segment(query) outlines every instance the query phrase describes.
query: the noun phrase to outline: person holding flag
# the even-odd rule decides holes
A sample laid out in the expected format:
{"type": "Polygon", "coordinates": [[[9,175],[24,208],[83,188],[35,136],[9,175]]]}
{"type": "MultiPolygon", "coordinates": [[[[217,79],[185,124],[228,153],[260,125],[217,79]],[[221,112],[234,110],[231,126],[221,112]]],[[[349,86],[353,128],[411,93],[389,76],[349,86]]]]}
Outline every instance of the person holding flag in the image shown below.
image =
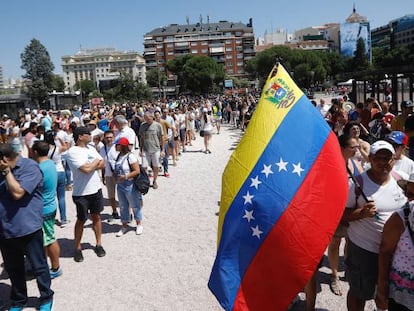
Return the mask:
{"type": "Polygon", "coordinates": [[[302,290],[312,276],[342,216],[348,193],[348,182],[345,166],[336,137],[320,114],[293,81],[280,63],[272,71],[263,89],[263,93],[247,130],[230,159],[223,174],[218,233],[218,248],[208,285],[224,310],[286,310],[297,293],[302,290]]]}

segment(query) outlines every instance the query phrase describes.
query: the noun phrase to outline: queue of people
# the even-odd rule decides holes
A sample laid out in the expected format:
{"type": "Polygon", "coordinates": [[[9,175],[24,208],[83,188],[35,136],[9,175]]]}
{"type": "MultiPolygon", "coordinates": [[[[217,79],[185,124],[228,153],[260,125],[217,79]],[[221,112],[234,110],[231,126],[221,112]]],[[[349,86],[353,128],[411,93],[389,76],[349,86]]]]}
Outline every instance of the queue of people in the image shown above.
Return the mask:
{"type": "Polygon", "coordinates": [[[0,147],[0,219],[0,248],[3,256],[4,266],[11,280],[10,311],[22,310],[27,303],[26,270],[30,268],[37,281],[40,293],[39,310],[52,310],[53,294],[50,280],[62,276],[64,271],[59,262],[60,250],[55,227],[65,228],[70,222],[66,212],[65,192],[70,190],[76,210],[74,230],[73,260],[78,263],[83,261],[82,238],[86,220],[91,219],[95,240],[94,251],[99,258],[106,255],[102,239],[102,212],[104,208],[102,186],[106,186],[108,199],[112,210],[109,221],[120,219],[121,225],[115,237],[121,237],[129,231],[130,223],[134,220],[136,236],[144,232],[142,220],[143,195],[134,187],[134,178],[144,169],[151,174],[153,191],[158,188],[157,179],[161,176],[170,177],[168,170],[169,161],[176,165],[188,146],[196,139],[202,139],[197,133],[205,130],[205,153],[211,153],[211,143],[214,130],[220,131],[222,101],[218,98],[208,100],[190,101],[184,99],[171,105],[164,103],[148,103],[141,105],[112,105],[109,109],[103,108],[65,110],[58,114],[45,111],[39,112],[26,110],[16,121],[5,115],[2,120],[2,126],[5,130],[0,147]],[[31,209],[19,209],[30,204],[31,209]]]}

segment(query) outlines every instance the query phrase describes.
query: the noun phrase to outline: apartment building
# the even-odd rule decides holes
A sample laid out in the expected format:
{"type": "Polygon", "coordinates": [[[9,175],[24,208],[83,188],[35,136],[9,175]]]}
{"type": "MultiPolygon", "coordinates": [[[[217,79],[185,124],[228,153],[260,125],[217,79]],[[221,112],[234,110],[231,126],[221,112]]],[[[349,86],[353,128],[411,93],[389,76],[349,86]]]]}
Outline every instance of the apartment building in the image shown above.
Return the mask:
{"type": "Polygon", "coordinates": [[[183,25],[175,24],[154,29],[144,35],[144,58],[146,62],[147,69],[158,68],[164,72],[166,63],[170,60],[185,54],[209,56],[224,66],[225,72],[229,75],[242,77],[246,76],[245,69],[245,65],[248,60],[255,56],[255,42],[253,30],[252,19],[247,24],[224,21],[220,21],[216,23],[210,23],[208,18],[207,23],[203,23],[200,17],[200,22],[193,24],[188,23],[183,25]]]}
{"type": "Polygon", "coordinates": [[[99,88],[100,81],[106,81],[118,78],[121,73],[128,73],[132,75],[133,79],[138,79],[141,83],[146,83],[145,68],[145,60],[141,55],[134,51],[119,51],[114,48],[97,48],[95,49],[80,49],[75,55],[65,56],[62,57],[63,78],[66,86],[66,90],[72,92],[77,81],[84,80],[91,80],[95,82],[97,87],[99,88]]]}

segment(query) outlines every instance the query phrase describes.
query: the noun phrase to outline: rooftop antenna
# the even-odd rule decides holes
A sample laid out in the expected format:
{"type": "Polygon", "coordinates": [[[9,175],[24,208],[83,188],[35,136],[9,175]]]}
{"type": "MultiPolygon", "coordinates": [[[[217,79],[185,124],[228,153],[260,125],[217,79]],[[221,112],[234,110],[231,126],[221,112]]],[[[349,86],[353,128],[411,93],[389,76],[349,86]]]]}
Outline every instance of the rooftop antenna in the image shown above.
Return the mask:
{"type": "Polygon", "coordinates": [[[199,20],[200,24],[204,23],[203,22],[203,19],[201,14],[200,13],[199,20]]]}
{"type": "Polygon", "coordinates": [[[211,23],[210,22],[210,17],[211,16],[207,15],[207,24],[211,23]]]}
{"type": "Polygon", "coordinates": [[[188,14],[186,17],[186,22],[188,26],[190,22],[188,14]]]}
{"type": "Polygon", "coordinates": [[[353,4],[353,13],[356,13],[355,2],[353,4]]]}

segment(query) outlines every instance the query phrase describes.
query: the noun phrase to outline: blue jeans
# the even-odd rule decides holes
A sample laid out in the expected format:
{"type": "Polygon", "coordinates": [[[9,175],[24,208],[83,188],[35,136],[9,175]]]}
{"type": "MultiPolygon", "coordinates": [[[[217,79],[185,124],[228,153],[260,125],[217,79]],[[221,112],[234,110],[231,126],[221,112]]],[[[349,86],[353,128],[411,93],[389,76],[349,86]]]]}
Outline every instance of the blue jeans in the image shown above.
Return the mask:
{"type": "Polygon", "coordinates": [[[162,162],[164,173],[168,173],[168,160],[169,156],[168,151],[168,142],[166,142],[165,144],[164,142],[163,150],[165,155],[164,156],[162,162]]]}
{"type": "Polygon", "coordinates": [[[28,300],[26,280],[25,261],[25,255],[28,259],[30,261],[40,294],[40,303],[42,304],[52,300],[54,292],[50,289],[51,283],[49,269],[43,245],[43,236],[42,229],[40,229],[35,232],[28,235],[17,238],[5,239],[0,239],[0,247],[4,262],[5,268],[9,275],[11,283],[11,291],[10,296],[12,306],[24,306],[28,300]]]}
{"type": "Polygon", "coordinates": [[[140,192],[134,187],[132,183],[127,182],[122,184],[117,184],[117,190],[119,202],[120,210],[120,217],[122,223],[127,223],[129,220],[129,207],[131,207],[134,215],[134,219],[140,221],[142,220],[142,215],[141,208],[142,196],[140,192]]]}
{"type": "Polygon", "coordinates": [[[72,180],[71,171],[69,166],[66,160],[64,163],[64,164],[66,180],[66,185],[70,185],[72,184],[72,180]]]}
{"type": "Polygon", "coordinates": [[[66,221],[66,212],[65,193],[65,186],[66,176],[65,172],[62,171],[58,172],[57,192],[58,204],[61,222],[66,221]]]}

